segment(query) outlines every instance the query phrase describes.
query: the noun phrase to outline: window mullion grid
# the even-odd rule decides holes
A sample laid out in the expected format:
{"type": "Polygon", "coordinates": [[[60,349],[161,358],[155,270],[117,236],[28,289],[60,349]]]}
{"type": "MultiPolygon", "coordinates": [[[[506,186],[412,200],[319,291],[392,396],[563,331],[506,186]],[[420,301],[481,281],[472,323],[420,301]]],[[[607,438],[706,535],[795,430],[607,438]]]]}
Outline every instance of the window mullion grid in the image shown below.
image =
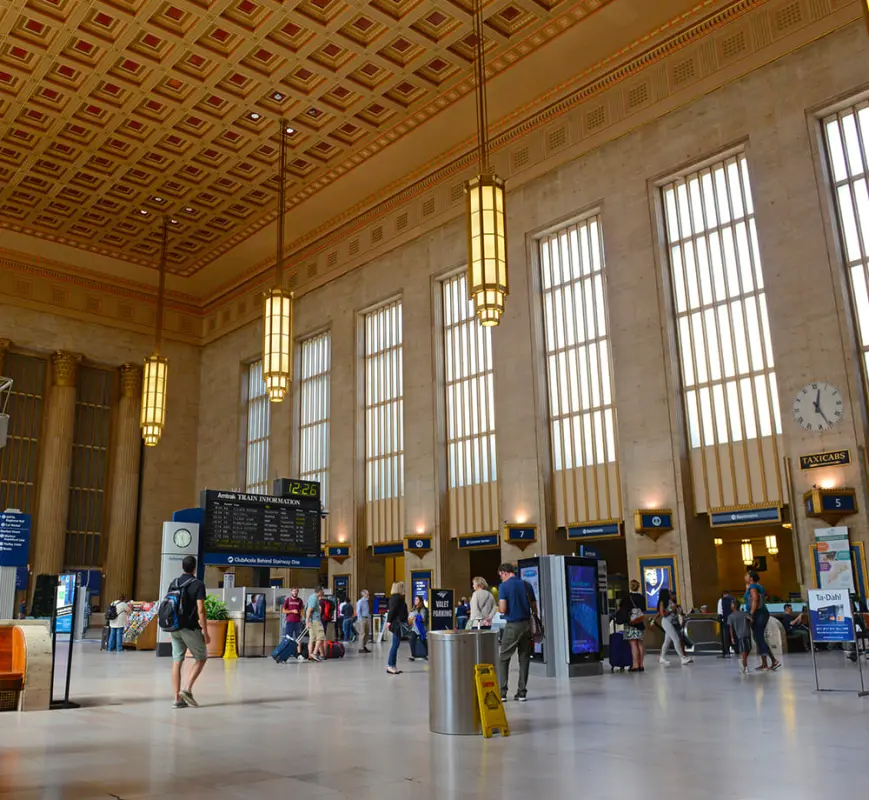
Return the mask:
{"type": "MultiPolygon", "coordinates": [[[[869,294],[869,255],[866,251],[862,234],[855,185],[856,181],[851,169],[847,141],[845,135],[842,112],[837,117],[837,122],[842,149],[842,156],[845,166],[846,176],[843,182],[847,184],[848,190],[851,200],[855,230],[855,235],[863,268],[863,277],[869,294]]],[[[855,121],[855,129],[861,148],[861,158],[864,170],[864,179],[869,180],[869,170],[862,142],[862,138],[856,106],[850,112],[855,121]]],[[[840,209],[839,213],[842,230],[843,250],[847,256],[847,244],[844,233],[844,224],[842,224],[842,214],[840,209]]],[[[840,208],[838,192],[835,199],[837,208],[840,208]]],[[[869,349],[861,347],[865,355],[869,349]]]]}
{"type": "MultiPolygon", "coordinates": [[[[597,440],[595,426],[595,414],[594,383],[591,353],[596,344],[591,341],[590,332],[597,336],[594,274],[591,262],[591,254],[582,248],[581,231],[576,227],[576,242],[577,252],[573,253],[573,247],[569,234],[567,238],[571,269],[578,268],[580,278],[574,283],[574,302],[573,306],[575,343],[579,346],[579,329],[576,313],[577,306],[581,303],[583,310],[583,333],[586,370],[586,392],[588,396],[588,403],[583,407],[583,388],[581,384],[581,371],[577,373],[578,405],[581,416],[584,435],[586,422],[591,436],[583,435],[583,445],[585,454],[584,464],[591,467],[595,509],[594,517],[599,518],[600,503],[599,490],[597,440]],[[590,437],[591,455],[584,449],[590,437]],[[588,308],[587,298],[591,297],[591,308],[588,308]],[[586,264],[588,268],[588,274],[584,274],[586,264]],[[575,293],[579,290],[579,300],[575,293]]],[[[586,503],[587,515],[590,511],[590,499],[586,491],[586,503]]],[[[588,221],[582,226],[588,235],[588,221]]],[[[584,468],[583,473],[585,482],[587,473],[584,468]]]]}
{"type": "MultiPolygon", "coordinates": [[[[734,382],[740,428],[740,437],[743,454],[743,464],[745,468],[747,486],[751,486],[750,466],[748,453],[747,432],[745,425],[745,412],[740,384],[741,378],[739,359],[739,351],[732,309],[736,304],[741,304],[744,293],[742,285],[742,277],[737,265],[736,273],[739,286],[739,293],[735,296],[730,295],[730,289],[728,275],[727,258],[723,235],[724,227],[719,199],[713,170],[712,174],[713,186],[712,196],[714,201],[721,262],[724,272],[723,279],[726,291],[731,298],[726,310],[730,319],[731,346],[733,350],[734,374],[734,382]]],[[[750,374],[751,370],[750,352],[747,352],[748,360],[747,366],[750,374]]],[[[732,225],[732,206],[728,206],[728,212],[732,225]]],[[[727,186],[727,178],[726,169],[722,166],[723,175],[727,186]]],[[[743,334],[745,334],[745,320],[743,312],[743,334]]],[[[736,443],[731,442],[731,451],[736,443]]]]}
{"type": "MultiPolygon", "coordinates": [[[[709,490],[709,479],[705,453],[706,447],[705,425],[703,417],[703,406],[701,396],[702,389],[698,371],[697,343],[692,322],[692,313],[696,312],[692,307],[690,288],[687,272],[688,268],[685,252],[689,244],[683,233],[684,225],[679,198],[679,186],[684,185],[687,198],[688,194],[687,178],[671,184],[674,199],[673,203],[676,227],[678,231],[679,247],[682,266],[681,274],[684,286],[685,308],[684,316],[687,324],[687,335],[693,372],[694,402],[696,409],[696,421],[698,429],[701,468],[706,504],[708,508],[710,503],[709,490]]],[[[697,287],[698,299],[702,302],[702,290],[698,283],[697,287]]],[[[672,264],[672,246],[670,247],[670,256],[672,264]]],[[[690,402],[687,396],[684,401],[690,402]]],[[[684,378],[684,362],[682,368],[684,378]]]]}
{"type": "MultiPolygon", "coordinates": [[[[700,209],[704,225],[704,237],[710,284],[710,291],[713,301],[709,308],[715,323],[719,362],[721,390],[723,407],[721,411],[724,417],[727,434],[728,456],[732,497],[739,497],[735,459],[733,429],[727,392],[727,372],[724,354],[724,338],[721,331],[720,310],[724,308],[724,314],[728,313],[726,270],[722,262],[722,267],[725,271],[721,280],[724,296],[720,298],[717,292],[712,251],[711,236],[713,229],[709,222],[710,216],[703,188],[702,173],[698,174],[700,209]]],[[[728,327],[731,339],[731,358],[734,368],[733,379],[738,387],[738,367],[733,339],[733,323],[729,320],[728,327]]],[[[719,504],[724,505],[722,478],[719,469],[719,504]]],[[[715,197],[714,177],[710,171],[706,171],[709,176],[713,200],[715,197]]],[[[720,245],[721,241],[720,228],[720,218],[716,212],[716,226],[720,245]]]]}
{"type": "MultiPolygon", "coordinates": [[[[745,184],[745,155],[739,155],[737,162],[737,173],[743,208],[745,212],[746,240],[755,288],[754,293],[754,302],[756,306],[757,324],[760,340],[760,356],[763,367],[761,372],[766,398],[773,462],[775,469],[778,499],[783,497],[780,472],[778,468],[779,460],[779,449],[774,407],[776,400],[772,394],[770,376],[774,371],[774,366],[768,362],[768,355],[771,351],[771,342],[766,341],[769,333],[764,323],[763,306],[765,302],[765,281],[761,290],[762,266],[759,260],[760,256],[754,249],[754,238],[751,234],[751,223],[755,217],[754,209],[749,214],[748,196],[749,190],[745,184]]],[[[761,489],[764,501],[769,500],[769,491],[766,472],[759,404],[756,396],[753,402],[757,424],[757,450],[760,467],[761,489]]],[[[757,395],[757,378],[753,377],[751,385],[753,393],[757,395]]]]}
{"type": "MultiPolygon", "coordinates": [[[[574,341],[572,353],[568,337],[568,327],[567,322],[569,312],[576,320],[576,301],[573,293],[575,286],[571,277],[567,277],[570,265],[569,254],[564,251],[563,240],[569,236],[569,229],[556,233],[553,238],[559,254],[560,281],[561,321],[562,345],[564,349],[564,358],[556,358],[559,376],[560,405],[562,412],[562,439],[570,441],[572,495],[574,516],[578,510],[578,460],[584,466],[587,462],[582,436],[577,448],[574,419],[578,417],[581,426],[582,422],[581,413],[575,414],[575,408],[581,412],[579,398],[575,405],[570,377],[570,362],[572,356],[578,372],[578,353],[576,341],[574,341]],[[572,308],[568,309],[567,295],[567,287],[571,286],[571,296],[575,299],[572,308]],[[565,422],[568,428],[567,437],[563,436],[565,422]],[[582,459],[577,458],[579,450],[582,459]],[[567,408],[565,412],[564,406],[566,402],[567,408]]],[[[588,509],[589,502],[586,471],[582,468],[581,473],[583,485],[584,509],[588,509]]],[[[558,341],[558,324],[554,328],[556,344],[558,341]]],[[[571,521],[566,514],[566,523],[571,521]]],[[[577,386],[579,383],[579,375],[577,375],[577,386]]],[[[576,332],[574,322],[574,337],[576,332]]]]}
{"type": "MultiPolygon", "coordinates": [[[[723,488],[719,441],[716,419],[716,407],[712,366],[710,355],[710,332],[707,327],[707,315],[703,307],[704,288],[700,262],[698,241],[700,235],[691,194],[691,178],[685,181],[686,203],[688,214],[688,222],[692,233],[691,244],[695,277],[699,303],[695,313],[699,316],[700,328],[703,332],[704,340],[703,356],[705,361],[710,414],[710,420],[718,497],[723,498],[723,488]]],[[[714,330],[716,342],[720,340],[717,324],[717,316],[712,314],[715,326],[714,330]]],[[[700,172],[691,177],[698,182],[698,194],[702,194],[702,187],[700,183],[700,172]]],[[[707,483],[706,488],[707,508],[710,504],[709,487],[707,483]]],[[[704,231],[706,231],[705,218],[701,222],[704,231]]],[[[713,283],[710,269],[710,283],[713,283]]],[[[713,287],[710,285],[710,296],[713,287]]]]}
{"type": "MultiPolygon", "coordinates": [[[[736,230],[735,207],[733,196],[733,189],[727,171],[727,163],[724,167],[725,183],[731,220],[730,224],[734,243],[733,248],[736,261],[736,269],[740,290],[739,298],[742,308],[745,342],[749,369],[747,378],[749,385],[750,394],[754,395],[754,383],[751,377],[753,359],[748,324],[747,302],[750,294],[744,285],[742,257],[739,251],[736,230]]],[[[749,503],[754,502],[753,481],[751,475],[750,461],[748,455],[748,441],[744,438],[746,481],[749,503]]],[[[752,412],[755,422],[755,429],[756,439],[760,439],[761,430],[758,418],[756,400],[752,396],[752,412]]],[[[747,209],[740,189],[740,198],[743,203],[744,217],[747,221],[747,209]]],[[[761,458],[761,473],[763,473],[762,449],[757,452],[761,458]]],[[[738,159],[734,159],[737,164],[737,175],[740,171],[738,159]]]]}

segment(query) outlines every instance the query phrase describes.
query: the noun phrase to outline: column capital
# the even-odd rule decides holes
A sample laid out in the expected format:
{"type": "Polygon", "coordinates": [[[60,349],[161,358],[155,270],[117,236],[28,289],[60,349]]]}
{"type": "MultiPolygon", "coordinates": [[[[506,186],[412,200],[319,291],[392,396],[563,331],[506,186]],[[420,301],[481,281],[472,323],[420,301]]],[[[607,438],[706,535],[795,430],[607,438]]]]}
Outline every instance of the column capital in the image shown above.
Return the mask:
{"type": "Polygon", "coordinates": [[[12,344],[10,340],[4,338],[0,338],[0,373],[1,375],[4,368],[6,354],[12,344]]]}
{"type": "Polygon", "coordinates": [[[121,381],[121,388],[122,396],[128,398],[137,398],[141,395],[142,383],[142,370],[140,366],[130,363],[125,363],[119,368],[121,381]]]}
{"type": "Polygon", "coordinates": [[[52,362],[54,370],[53,385],[57,386],[72,387],[76,385],[77,370],[81,359],[81,355],[64,351],[58,351],[52,355],[52,362]]]}

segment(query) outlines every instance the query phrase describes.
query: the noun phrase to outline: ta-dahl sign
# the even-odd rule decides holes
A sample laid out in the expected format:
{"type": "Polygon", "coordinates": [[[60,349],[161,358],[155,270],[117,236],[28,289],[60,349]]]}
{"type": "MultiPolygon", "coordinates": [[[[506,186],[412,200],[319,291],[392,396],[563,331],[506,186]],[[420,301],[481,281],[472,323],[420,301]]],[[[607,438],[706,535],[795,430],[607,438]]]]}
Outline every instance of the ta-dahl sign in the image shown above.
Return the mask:
{"type": "Polygon", "coordinates": [[[851,459],[850,450],[844,449],[845,450],[830,451],[800,456],[800,466],[801,470],[808,470],[822,467],[847,465],[851,463],[851,459]]]}

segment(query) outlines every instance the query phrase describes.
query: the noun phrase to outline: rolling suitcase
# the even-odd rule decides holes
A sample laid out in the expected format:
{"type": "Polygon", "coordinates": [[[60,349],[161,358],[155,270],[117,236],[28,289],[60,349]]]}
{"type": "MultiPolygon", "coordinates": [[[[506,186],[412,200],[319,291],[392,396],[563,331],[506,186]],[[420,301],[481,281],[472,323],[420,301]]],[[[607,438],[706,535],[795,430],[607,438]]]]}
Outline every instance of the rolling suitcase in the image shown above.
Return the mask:
{"type": "Polygon", "coordinates": [[[343,642],[331,641],[327,641],[325,644],[325,655],[326,659],[332,659],[343,658],[345,653],[345,648],[343,642]]]}
{"type": "Polygon", "coordinates": [[[304,629],[296,639],[290,636],[284,636],[279,642],[272,653],[272,657],[276,663],[283,664],[291,659],[304,660],[308,653],[307,644],[302,642],[302,638],[307,634],[307,629],[304,629]]]}
{"type": "Polygon", "coordinates": [[[412,635],[410,639],[411,651],[412,657],[416,659],[428,659],[428,650],[427,641],[416,635],[412,635]]]}
{"type": "Polygon", "coordinates": [[[611,633],[609,645],[609,659],[612,673],[618,668],[623,671],[633,665],[633,658],[630,643],[624,639],[624,634],[620,631],[611,633]]]}

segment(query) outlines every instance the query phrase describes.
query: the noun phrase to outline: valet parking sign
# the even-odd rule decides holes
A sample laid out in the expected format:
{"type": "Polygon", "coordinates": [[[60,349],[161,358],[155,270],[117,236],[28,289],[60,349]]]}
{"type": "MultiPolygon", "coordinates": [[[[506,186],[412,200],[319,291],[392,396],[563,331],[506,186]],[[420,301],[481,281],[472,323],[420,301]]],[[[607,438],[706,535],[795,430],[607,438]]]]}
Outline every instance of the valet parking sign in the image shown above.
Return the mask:
{"type": "Polygon", "coordinates": [[[822,589],[808,591],[808,598],[812,636],[815,643],[832,643],[851,642],[855,641],[855,633],[851,602],[848,590],[844,589],[822,589]]]}

